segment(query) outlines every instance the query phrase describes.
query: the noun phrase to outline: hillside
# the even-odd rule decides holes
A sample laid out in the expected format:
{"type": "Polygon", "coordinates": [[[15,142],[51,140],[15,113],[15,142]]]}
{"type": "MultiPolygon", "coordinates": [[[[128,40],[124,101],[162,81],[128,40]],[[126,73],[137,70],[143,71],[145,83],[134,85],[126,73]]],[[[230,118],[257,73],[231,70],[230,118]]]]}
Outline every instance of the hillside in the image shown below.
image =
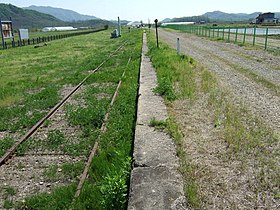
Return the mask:
{"type": "Polygon", "coordinates": [[[211,12],[208,12],[203,15],[207,17],[211,20],[216,21],[248,21],[256,18],[261,12],[255,12],[250,14],[242,13],[226,13],[219,11],[215,11],[211,12]]]}
{"type": "MultiPolygon", "coordinates": [[[[255,12],[250,14],[242,13],[227,13],[219,11],[215,11],[211,12],[208,12],[200,16],[193,16],[176,18],[170,19],[172,20],[170,21],[179,22],[183,21],[190,22],[198,22],[202,20],[206,20],[208,22],[238,22],[242,21],[245,22],[249,22],[257,17],[261,12],[255,12]]],[[[280,12],[275,12],[275,17],[279,19],[280,19],[280,12]]],[[[168,22],[165,20],[171,20],[168,18],[160,22],[168,22]]]]}
{"type": "Polygon", "coordinates": [[[33,5],[23,9],[28,9],[43,13],[51,15],[61,20],[68,22],[76,21],[80,21],[96,19],[98,18],[94,16],[84,15],[80,14],[74,11],[60,8],[56,8],[47,6],[35,6],[33,5]]]}
{"type": "Polygon", "coordinates": [[[38,28],[48,26],[53,26],[57,25],[62,26],[66,25],[66,23],[50,15],[45,14],[37,12],[38,11],[28,10],[22,9],[17,7],[10,4],[4,4],[0,3],[0,17],[4,20],[8,20],[10,16],[11,18],[12,16],[13,24],[14,28],[38,28]]]}
{"type": "Polygon", "coordinates": [[[0,17],[4,20],[8,20],[11,16],[13,20],[14,29],[23,28],[42,28],[48,26],[63,26],[84,27],[91,27],[93,28],[101,26],[108,25],[110,26],[115,25],[112,22],[104,20],[98,19],[83,21],[65,22],[54,17],[50,15],[31,10],[19,8],[10,4],[1,4],[0,2],[0,17]]]}

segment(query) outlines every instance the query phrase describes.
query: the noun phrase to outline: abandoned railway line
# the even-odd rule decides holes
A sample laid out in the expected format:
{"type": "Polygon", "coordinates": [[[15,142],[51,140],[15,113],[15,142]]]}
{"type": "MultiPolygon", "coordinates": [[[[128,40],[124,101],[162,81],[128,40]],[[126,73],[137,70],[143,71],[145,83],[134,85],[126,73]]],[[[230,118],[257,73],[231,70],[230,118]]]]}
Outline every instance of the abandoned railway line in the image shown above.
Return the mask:
{"type": "MultiPolygon", "coordinates": [[[[90,76],[96,72],[102,67],[104,63],[108,61],[114,54],[112,54],[106,59],[97,67],[93,70],[90,70],[90,73],[75,87],[57,104],[50,110],[46,116],[45,116],[38,122],[22,137],[9,149],[7,151],[1,158],[0,161],[0,166],[1,166],[7,162],[16,151],[22,143],[23,143],[35,134],[47,120],[51,118],[59,109],[61,107],[70,99],[70,97],[80,90],[82,86],[87,80],[90,76]]],[[[117,52],[123,46],[121,46],[115,51],[117,52]]]]}
{"type": "MultiPolygon", "coordinates": [[[[126,164],[127,169],[122,167],[122,170],[129,170],[130,161],[129,157],[132,141],[132,129],[128,129],[134,124],[135,101],[137,90],[137,79],[139,68],[139,55],[136,50],[141,46],[137,38],[141,32],[133,31],[137,37],[118,41],[114,45],[116,50],[108,50],[102,57],[97,54],[100,64],[92,70],[85,70],[81,73],[84,78],[74,86],[70,81],[61,87],[58,92],[61,101],[48,110],[44,117],[35,124],[29,131],[25,128],[18,132],[2,131],[1,144],[5,144],[6,139],[22,135],[22,137],[7,149],[1,159],[0,172],[1,176],[0,193],[0,208],[37,208],[41,209],[50,206],[54,208],[70,208],[79,209],[89,205],[110,205],[106,201],[94,198],[85,202],[84,197],[88,188],[94,195],[94,187],[90,188],[87,187],[92,181],[85,181],[96,173],[105,173],[93,182],[100,194],[100,183],[106,186],[107,182],[104,178],[114,171],[121,171],[120,169],[112,170],[111,167],[116,167],[126,164]],[[102,154],[112,154],[111,160],[93,161],[93,159],[103,159],[102,154]],[[106,163],[109,167],[103,166],[106,161],[117,161],[117,164],[106,163]],[[127,110],[126,114],[119,116],[122,108],[127,110]],[[106,168],[100,172],[99,164],[106,168]],[[126,137],[125,142],[118,142],[123,140],[124,132],[126,137]],[[44,202],[40,202],[41,197],[45,197],[44,202]],[[112,145],[112,141],[115,141],[116,146],[112,145]],[[127,99],[133,102],[128,104],[127,99]],[[119,47],[115,47],[118,42],[119,47]],[[113,138],[119,136],[117,140],[113,138]]],[[[43,88],[29,93],[37,94],[45,90],[43,88]]],[[[125,172],[124,180],[129,178],[125,172]]],[[[26,114],[32,116],[32,111],[26,114]]],[[[101,191],[105,194],[111,193],[101,191]]]]}
{"type": "MultiPolygon", "coordinates": [[[[64,164],[68,164],[80,162],[81,163],[86,162],[85,166],[83,176],[79,176],[80,180],[75,197],[78,197],[88,172],[92,160],[97,151],[100,134],[92,147],[92,151],[88,158],[86,154],[78,155],[75,157],[71,157],[67,151],[62,151],[58,148],[54,148],[59,145],[59,135],[62,134],[76,136],[79,131],[79,128],[73,127],[66,123],[66,113],[65,111],[67,104],[73,104],[81,106],[82,102],[81,99],[72,99],[77,95],[82,94],[85,89],[84,85],[89,78],[95,73],[101,69],[104,64],[126,45],[124,43],[114,52],[110,55],[98,66],[94,70],[90,70],[88,75],[75,87],[66,87],[65,92],[66,96],[48,112],[48,114],[37,123],[1,157],[0,162],[1,179],[4,183],[4,185],[14,185],[19,187],[16,194],[16,201],[20,201],[24,199],[24,197],[37,190],[40,192],[49,192],[55,187],[74,181],[76,177],[72,177],[62,181],[53,183],[51,180],[45,181],[41,177],[37,177],[44,169],[54,165],[59,167],[64,164]],[[38,142],[33,146],[27,148],[19,155],[15,154],[20,147],[29,140],[28,145],[33,145],[32,141],[38,142]],[[48,142],[48,132],[53,132],[53,135],[57,134],[58,135],[53,137],[53,141],[48,142]],[[49,148],[40,148],[45,142],[51,144],[49,148]]],[[[101,101],[103,97],[113,98],[103,120],[100,130],[105,132],[110,109],[116,99],[121,83],[120,79],[113,96],[105,94],[98,99],[101,101]]],[[[131,59],[130,57],[127,65],[129,65],[131,59]]],[[[108,84],[111,85],[115,88],[115,84],[108,84]]],[[[125,70],[122,75],[124,78],[125,70]]],[[[92,88],[97,88],[93,86],[92,88]]]]}

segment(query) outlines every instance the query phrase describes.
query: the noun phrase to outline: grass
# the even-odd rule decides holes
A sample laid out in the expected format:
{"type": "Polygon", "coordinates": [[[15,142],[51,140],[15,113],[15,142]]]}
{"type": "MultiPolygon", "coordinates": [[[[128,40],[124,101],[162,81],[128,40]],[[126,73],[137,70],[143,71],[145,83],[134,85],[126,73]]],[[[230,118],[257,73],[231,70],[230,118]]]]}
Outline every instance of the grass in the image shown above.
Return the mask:
{"type": "MultiPolygon", "coordinates": [[[[279,154],[279,137],[259,118],[251,113],[248,107],[240,103],[236,103],[231,95],[230,91],[221,86],[217,77],[207,70],[198,66],[194,66],[195,70],[191,69],[191,66],[185,67],[185,62],[176,55],[176,51],[167,47],[162,43],[160,44],[161,48],[159,49],[154,48],[155,42],[153,37],[149,35],[149,40],[150,56],[153,64],[156,68],[159,82],[163,78],[169,78],[169,83],[168,87],[174,94],[175,98],[168,98],[164,93],[169,109],[169,118],[166,122],[151,120],[150,124],[156,127],[163,128],[168,131],[176,143],[177,147],[177,154],[180,159],[180,170],[183,175],[185,183],[184,191],[190,206],[195,209],[201,209],[208,208],[207,199],[201,193],[201,188],[206,186],[200,186],[201,178],[211,185],[211,178],[204,169],[199,170],[199,165],[196,164],[197,160],[193,161],[187,150],[184,146],[184,138],[177,120],[173,107],[177,100],[185,100],[189,101],[190,106],[194,106],[199,97],[203,97],[208,104],[206,112],[211,112],[214,128],[218,129],[220,137],[224,142],[226,150],[221,152],[219,159],[225,163],[229,163],[239,161],[241,169],[245,175],[248,170],[252,170],[255,178],[247,177],[252,186],[251,190],[260,199],[268,201],[266,195],[275,199],[279,199],[279,188],[280,178],[279,174],[280,169],[276,159],[279,154]],[[187,78],[188,85],[182,85],[181,78],[187,78]],[[183,73],[188,75],[182,77],[183,73]],[[177,72],[179,68],[181,72],[177,72]]],[[[265,82],[259,81],[269,88],[275,89],[265,82]]]]}
{"type": "Polygon", "coordinates": [[[198,188],[195,178],[193,175],[193,167],[187,160],[187,155],[184,149],[183,144],[183,135],[180,128],[179,124],[176,121],[175,116],[172,116],[165,121],[160,121],[156,120],[153,118],[150,123],[150,126],[154,127],[157,129],[163,130],[167,132],[173,139],[177,146],[177,155],[180,159],[180,166],[179,170],[182,174],[184,177],[185,182],[184,189],[185,194],[187,197],[188,204],[192,207],[196,209],[200,209],[201,207],[201,201],[199,197],[198,188]]]}
{"type": "MultiPolygon", "coordinates": [[[[163,96],[167,101],[173,101],[177,98],[194,98],[196,90],[195,81],[195,72],[191,65],[195,65],[195,62],[193,58],[189,58],[185,56],[177,56],[174,50],[169,50],[168,46],[161,43],[161,48],[157,49],[156,45],[153,42],[149,41],[149,55],[153,62],[153,64],[156,69],[158,77],[158,84],[154,91],[159,94],[163,96]],[[161,62],[164,60],[166,62],[161,62]]],[[[149,40],[151,39],[151,35],[149,33],[149,40]]]]}
{"type": "Polygon", "coordinates": [[[243,105],[236,106],[234,102],[228,97],[228,94],[225,90],[221,91],[217,82],[208,92],[210,91],[209,102],[210,107],[215,111],[215,125],[221,127],[223,136],[228,148],[224,158],[229,161],[237,160],[242,162],[244,170],[248,169],[253,161],[256,165],[253,167],[255,178],[252,182],[255,182],[252,191],[258,194],[261,192],[261,199],[267,200],[267,195],[277,197],[277,188],[279,189],[280,178],[279,174],[280,170],[279,166],[277,162],[277,157],[279,153],[279,146],[277,146],[279,141],[279,136],[272,131],[263,121],[256,116],[252,115],[248,108],[243,105]]]}
{"type": "Polygon", "coordinates": [[[127,202],[128,187],[130,166],[131,161],[130,157],[132,148],[132,141],[134,137],[135,120],[137,91],[138,87],[137,82],[138,80],[140,55],[141,49],[141,34],[137,34],[134,40],[130,44],[131,48],[133,46],[134,50],[126,53],[132,56],[132,61],[129,65],[119,93],[116,101],[111,111],[110,117],[107,126],[107,132],[102,136],[98,155],[94,158],[89,173],[88,181],[86,182],[79,198],[75,202],[72,209],[125,209],[127,202]]]}
{"type": "Polygon", "coordinates": [[[73,37],[65,39],[53,41],[47,47],[35,49],[31,46],[0,51],[0,56],[2,63],[0,73],[0,131],[16,133],[20,134],[29,129],[57,103],[61,98],[59,92],[65,84],[75,86],[84,78],[88,71],[97,67],[105,58],[111,52],[123,43],[123,39],[117,39],[111,40],[107,30],[103,32],[80,36],[73,37]]]}
{"type": "Polygon", "coordinates": [[[3,187],[1,190],[4,198],[4,203],[3,207],[7,209],[9,209],[13,207],[13,203],[12,196],[14,196],[16,194],[16,190],[15,188],[10,186],[5,186],[7,187],[3,187]]]}
{"type": "Polygon", "coordinates": [[[1,157],[6,153],[7,149],[12,148],[10,147],[14,144],[14,140],[10,138],[3,138],[5,139],[0,139],[0,155],[1,157]]]}
{"type": "MultiPolygon", "coordinates": [[[[46,141],[48,144],[47,148],[65,152],[67,154],[75,156],[87,156],[97,137],[100,132],[99,130],[113,93],[119,80],[124,70],[126,70],[126,74],[122,81],[122,85],[115,103],[112,108],[107,126],[107,132],[101,136],[101,140],[99,145],[98,154],[93,160],[90,170],[88,178],[82,189],[80,197],[73,201],[75,191],[77,184],[76,182],[70,185],[56,189],[50,194],[39,194],[26,198],[24,203],[17,204],[22,208],[47,209],[91,209],[125,209],[127,204],[128,186],[131,163],[132,143],[134,136],[136,105],[140,59],[142,42],[141,31],[135,30],[128,34],[124,33],[121,39],[115,40],[110,40],[110,45],[106,48],[99,54],[94,51],[97,54],[89,53],[88,57],[87,70],[91,69],[89,65],[97,58],[100,62],[104,59],[103,53],[107,53],[124,39],[128,41],[126,45],[114,58],[104,65],[100,71],[90,77],[86,84],[86,88],[80,95],[75,96],[77,101],[81,97],[84,101],[82,106],[70,104],[65,108],[67,115],[67,120],[71,127],[78,127],[81,131],[76,143],[68,143],[66,135],[57,130],[50,132],[46,141]],[[110,98],[100,99],[96,95],[101,94],[110,95],[110,98]],[[130,56],[133,57],[128,67],[127,62],[130,56]]],[[[58,167],[54,165],[45,170],[44,175],[48,180],[54,180],[68,178],[74,180],[81,173],[82,162],[58,167]]],[[[40,141],[26,141],[23,147],[23,154],[30,148],[36,148],[44,146],[40,141]]],[[[99,38],[103,40],[105,34],[101,34],[99,38]]],[[[58,80],[55,84],[60,84],[58,80]]],[[[48,121],[48,125],[53,124],[48,121]]],[[[102,45],[106,45],[106,41],[102,45]]]]}
{"type": "Polygon", "coordinates": [[[60,166],[56,165],[52,165],[47,168],[43,173],[43,174],[47,179],[47,180],[55,182],[54,181],[62,180],[61,179],[62,176],[65,181],[66,181],[69,179],[73,180],[77,180],[77,179],[82,172],[84,165],[84,163],[83,162],[80,162],[76,163],[66,163],[60,166]]]}
{"type": "MultiPolygon", "coordinates": [[[[168,85],[163,85],[168,91],[163,92],[161,95],[165,98],[170,107],[175,99],[183,100],[184,99],[195,100],[196,96],[197,88],[196,82],[197,76],[195,68],[196,68],[196,61],[192,58],[188,59],[187,55],[183,57],[177,55],[175,50],[171,49],[161,42],[161,49],[156,49],[155,45],[155,41],[150,34],[148,38],[149,55],[156,69],[159,83],[157,89],[159,89],[162,80],[168,78],[169,82],[168,85]],[[170,93],[172,93],[172,97],[170,97],[170,93]]],[[[180,159],[180,171],[183,175],[185,183],[184,184],[184,191],[189,205],[196,209],[201,209],[201,202],[195,177],[193,176],[194,172],[193,167],[188,160],[188,157],[183,145],[183,136],[179,126],[174,116],[172,116],[166,121],[158,121],[154,119],[151,119],[150,125],[157,128],[166,130],[173,138],[177,146],[177,154],[180,159]]],[[[205,84],[206,89],[211,84],[205,84]]]]}

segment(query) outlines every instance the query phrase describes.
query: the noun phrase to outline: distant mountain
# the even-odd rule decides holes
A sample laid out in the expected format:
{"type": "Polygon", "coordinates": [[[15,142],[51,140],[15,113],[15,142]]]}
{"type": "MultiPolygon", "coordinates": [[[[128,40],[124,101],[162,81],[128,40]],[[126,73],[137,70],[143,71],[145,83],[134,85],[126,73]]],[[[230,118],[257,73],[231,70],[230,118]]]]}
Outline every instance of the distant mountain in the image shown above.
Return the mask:
{"type": "Polygon", "coordinates": [[[98,19],[98,18],[94,16],[84,15],[78,13],[74,11],[60,8],[56,8],[47,6],[37,6],[32,5],[23,9],[35,10],[35,11],[51,15],[59,19],[67,22],[78,21],[90,20],[94,19],[98,19]]]}
{"type": "Polygon", "coordinates": [[[28,29],[35,28],[41,28],[49,26],[64,26],[83,27],[87,27],[91,28],[102,27],[106,25],[110,26],[114,25],[112,22],[104,20],[98,19],[89,20],[83,21],[65,22],[56,18],[53,16],[35,11],[34,10],[22,9],[10,4],[4,4],[0,3],[0,16],[2,20],[8,20],[10,16],[11,17],[12,17],[14,29],[23,28],[30,28],[28,29]]]}
{"type": "Polygon", "coordinates": [[[12,16],[13,24],[14,28],[36,28],[48,26],[57,26],[57,25],[61,26],[65,26],[67,24],[66,23],[50,15],[41,13],[36,11],[19,8],[13,5],[0,3],[0,17],[4,20],[8,20],[10,16],[11,18],[12,16]]]}
{"type": "Polygon", "coordinates": [[[219,11],[215,11],[211,12],[208,12],[202,15],[207,17],[211,20],[214,21],[234,21],[232,22],[239,21],[248,21],[256,18],[261,12],[255,12],[250,14],[242,13],[226,13],[219,11]]]}
{"type": "Polygon", "coordinates": [[[201,16],[192,16],[188,17],[174,18],[173,17],[172,22],[195,22],[197,23],[202,21],[209,22],[210,22],[209,18],[206,18],[208,17],[203,15],[201,16]]]}
{"type": "MultiPolygon", "coordinates": [[[[221,22],[248,22],[256,18],[261,12],[255,12],[250,14],[242,13],[227,13],[219,11],[215,11],[211,12],[208,12],[200,16],[191,16],[187,17],[173,18],[174,19],[167,18],[160,22],[166,22],[169,20],[171,20],[173,22],[196,22],[203,21],[203,20],[207,22],[216,22],[214,21],[221,22]]],[[[280,19],[280,12],[275,12],[275,18],[276,18],[280,19]]]]}
{"type": "MultiPolygon", "coordinates": [[[[132,21],[125,20],[121,20],[120,19],[121,25],[126,25],[130,22],[132,21]]],[[[109,21],[115,24],[118,24],[118,21],[116,20],[111,20],[109,21]]]]}
{"type": "Polygon", "coordinates": [[[160,21],[160,22],[164,23],[171,22],[173,20],[169,18],[165,18],[164,20],[160,21]]]}

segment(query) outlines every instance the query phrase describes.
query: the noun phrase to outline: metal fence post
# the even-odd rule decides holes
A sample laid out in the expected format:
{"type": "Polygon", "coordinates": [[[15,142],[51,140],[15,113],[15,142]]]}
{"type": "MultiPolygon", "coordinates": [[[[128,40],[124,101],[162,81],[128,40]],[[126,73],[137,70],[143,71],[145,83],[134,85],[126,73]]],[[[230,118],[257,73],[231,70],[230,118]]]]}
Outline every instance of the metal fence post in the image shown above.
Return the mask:
{"type": "Polygon", "coordinates": [[[235,43],[237,43],[238,35],[238,28],[236,28],[235,41],[235,43]]]}
{"type": "Polygon", "coordinates": [[[267,46],[268,38],[268,28],[266,28],[266,32],[265,45],[265,50],[267,50],[267,46]]]}
{"type": "Polygon", "coordinates": [[[224,41],[224,35],[225,29],[223,25],[223,33],[222,38],[224,41]]]}
{"type": "Polygon", "coordinates": [[[243,45],[245,45],[246,36],[246,32],[247,28],[244,28],[244,34],[243,41],[243,45]]]}
{"type": "Polygon", "coordinates": [[[253,42],[253,46],[255,46],[256,32],[256,27],[255,25],[254,30],[253,42]]]}
{"type": "Polygon", "coordinates": [[[230,42],[230,32],[231,28],[229,26],[228,37],[228,42],[230,42]]]}

